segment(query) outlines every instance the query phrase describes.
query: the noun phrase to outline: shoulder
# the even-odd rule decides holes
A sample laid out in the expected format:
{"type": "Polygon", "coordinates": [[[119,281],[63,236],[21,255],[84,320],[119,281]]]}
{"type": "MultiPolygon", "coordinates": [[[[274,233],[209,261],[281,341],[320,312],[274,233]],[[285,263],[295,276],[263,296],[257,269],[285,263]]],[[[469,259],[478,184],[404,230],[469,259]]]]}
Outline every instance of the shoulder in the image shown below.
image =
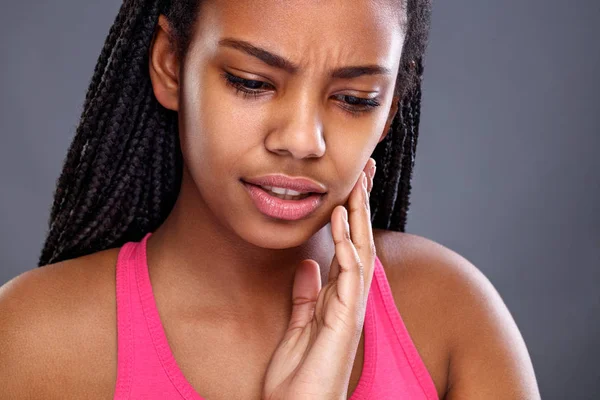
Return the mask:
{"type": "Polygon", "coordinates": [[[85,393],[89,394],[108,389],[102,385],[113,378],[105,375],[113,373],[111,368],[89,368],[94,364],[101,366],[111,363],[116,364],[116,326],[108,322],[116,319],[116,302],[114,294],[114,263],[116,256],[114,249],[26,271],[0,287],[0,379],[0,386],[11,399],[65,397],[65,385],[83,397],[85,393]],[[111,347],[115,347],[115,353],[107,352],[111,347]]]}
{"type": "MultiPolygon", "coordinates": [[[[439,364],[446,357],[446,399],[462,398],[511,399],[539,399],[539,393],[531,361],[523,339],[510,313],[498,292],[486,276],[467,259],[449,248],[421,236],[391,231],[375,230],[377,254],[383,265],[398,308],[418,349],[420,335],[437,344],[436,348],[429,348],[430,352],[439,351],[439,364]]],[[[423,360],[428,367],[426,357],[437,359],[426,352],[423,360]]]]}
{"type": "Polygon", "coordinates": [[[445,315],[454,310],[459,306],[466,307],[482,300],[487,300],[495,303],[502,302],[493,286],[480,270],[464,257],[452,250],[434,241],[418,235],[377,229],[376,238],[377,255],[385,269],[388,280],[395,292],[410,291],[412,295],[424,295],[432,301],[429,305],[434,306],[445,315]]]}

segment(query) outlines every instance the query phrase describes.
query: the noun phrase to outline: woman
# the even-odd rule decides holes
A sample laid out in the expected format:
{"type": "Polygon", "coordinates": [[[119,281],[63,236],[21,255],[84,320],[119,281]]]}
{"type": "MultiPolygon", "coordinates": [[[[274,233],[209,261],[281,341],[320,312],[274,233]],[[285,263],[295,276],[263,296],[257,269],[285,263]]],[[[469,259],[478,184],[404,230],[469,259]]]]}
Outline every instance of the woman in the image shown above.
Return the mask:
{"type": "Polygon", "coordinates": [[[59,180],[40,266],[15,278],[0,290],[2,378],[5,398],[226,399],[536,399],[539,395],[531,362],[518,329],[495,289],[469,262],[444,246],[404,232],[420,112],[420,81],[431,6],[427,0],[313,1],[125,0],[110,31],[87,93],[83,114],[59,180]]]}

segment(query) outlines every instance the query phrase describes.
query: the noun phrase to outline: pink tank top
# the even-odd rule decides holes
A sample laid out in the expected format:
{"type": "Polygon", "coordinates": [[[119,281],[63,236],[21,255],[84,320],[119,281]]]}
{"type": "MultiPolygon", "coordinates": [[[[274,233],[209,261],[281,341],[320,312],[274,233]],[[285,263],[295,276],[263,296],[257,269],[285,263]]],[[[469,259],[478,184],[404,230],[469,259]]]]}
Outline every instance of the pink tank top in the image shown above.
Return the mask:
{"type": "MultiPolygon", "coordinates": [[[[160,319],[153,294],[146,261],[146,243],[150,233],[139,242],[128,242],[120,249],[116,269],[116,289],[118,336],[118,363],[115,400],[168,400],[173,399],[204,400],[186,379],[173,356],[160,319]]],[[[383,266],[377,257],[372,282],[368,298],[364,324],[365,330],[364,364],[358,385],[352,395],[350,400],[423,399],[438,399],[436,388],[409,335],[393,299],[383,266]]]]}

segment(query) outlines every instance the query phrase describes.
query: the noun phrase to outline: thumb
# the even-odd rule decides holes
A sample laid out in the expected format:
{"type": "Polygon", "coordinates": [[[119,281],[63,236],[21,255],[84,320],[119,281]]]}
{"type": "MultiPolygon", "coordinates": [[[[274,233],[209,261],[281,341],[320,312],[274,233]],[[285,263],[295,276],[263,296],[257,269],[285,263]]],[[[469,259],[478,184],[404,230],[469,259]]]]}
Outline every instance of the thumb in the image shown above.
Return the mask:
{"type": "Polygon", "coordinates": [[[321,280],[319,264],[315,260],[308,259],[302,261],[297,268],[295,274],[292,297],[292,311],[288,331],[299,328],[303,328],[312,320],[318,297],[321,287],[321,280]]]}

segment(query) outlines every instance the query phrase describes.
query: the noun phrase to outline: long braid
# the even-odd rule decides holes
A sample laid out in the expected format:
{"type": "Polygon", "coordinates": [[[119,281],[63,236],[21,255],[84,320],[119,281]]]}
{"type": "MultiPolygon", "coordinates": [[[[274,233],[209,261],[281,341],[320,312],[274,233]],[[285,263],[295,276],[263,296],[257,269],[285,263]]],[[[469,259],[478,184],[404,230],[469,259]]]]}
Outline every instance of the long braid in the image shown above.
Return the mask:
{"type": "MultiPolygon", "coordinates": [[[[109,56],[113,49],[116,41],[117,35],[123,23],[126,12],[121,10],[115,19],[97,62],[89,88],[87,92],[83,108],[84,110],[88,109],[89,103],[101,79],[103,71],[108,62],[109,56]]],[[[54,221],[60,208],[62,207],[68,192],[68,187],[64,183],[70,180],[74,171],[64,168],[57,185],[57,189],[52,206],[50,217],[50,222],[54,221]]],[[[76,163],[75,158],[81,155],[82,141],[74,141],[67,155],[67,159],[64,166],[76,163]]],[[[125,3],[123,3],[121,8],[125,7],[125,3]]]]}
{"type": "MultiPolygon", "coordinates": [[[[123,31],[128,31],[127,27],[123,27],[124,21],[131,21],[129,14],[132,9],[132,3],[123,3],[108,36],[95,68],[94,74],[87,93],[84,108],[76,134],[68,153],[61,176],[58,181],[55,199],[50,219],[50,230],[40,261],[47,260],[51,257],[50,250],[56,251],[57,244],[60,238],[64,237],[64,231],[59,231],[73,212],[67,213],[63,210],[73,210],[73,206],[78,196],[78,190],[82,185],[89,162],[84,156],[96,147],[98,140],[97,135],[90,135],[91,131],[90,127],[91,121],[98,112],[98,108],[90,106],[91,101],[100,97],[107,104],[111,104],[110,99],[105,96],[98,96],[98,87],[102,81],[106,82],[108,76],[116,66],[117,63],[122,62],[122,57],[110,55],[120,51],[120,46],[116,45],[117,38],[123,35],[123,31]]],[[[107,113],[105,111],[100,118],[100,127],[94,131],[100,132],[106,119],[107,113]]]]}
{"type": "Polygon", "coordinates": [[[172,124],[173,113],[160,105],[152,93],[148,70],[148,50],[160,11],[159,2],[125,1],[120,10],[98,62],[95,75],[90,85],[80,123],[59,180],[47,239],[39,261],[41,265],[85,254],[95,249],[115,246],[142,235],[145,230],[154,229],[159,225],[156,216],[166,215],[174,203],[179,182],[177,163],[170,162],[171,168],[167,173],[162,162],[165,146],[173,151],[171,159],[179,157],[176,124],[172,124]],[[148,193],[152,190],[151,175],[170,182],[157,185],[169,187],[172,191],[150,197],[148,193]],[[156,171],[152,174],[145,170],[148,163],[156,171]],[[150,224],[152,212],[156,218],[150,224]],[[150,151],[151,144],[155,147],[150,151]]]}
{"type": "MultiPolygon", "coordinates": [[[[82,123],[87,116],[87,111],[90,110],[89,104],[95,95],[110,60],[113,66],[118,59],[112,55],[118,49],[115,45],[120,33],[123,29],[123,24],[132,6],[131,2],[123,3],[114,23],[111,28],[95,67],[94,73],[87,92],[83,108],[84,112],[81,118],[82,123]]],[[[66,166],[79,165],[83,154],[84,142],[87,138],[81,126],[75,138],[67,155],[67,159],[62,173],[57,185],[57,189],[52,208],[50,219],[51,222],[55,221],[57,215],[64,202],[69,194],[70,187],[64,183],[71,181],[75,172],[72,168],[66,166]]]]}
{"type": "Polygon", "coordinates": [[[412,173],[414,165],[420,118],[421,92],[421,85],[423,73],[423,57],[427,42],[431,11],[431,2],[427,0],[408,0],[407,7],[408,26],[400,63],[396,92],[400,94],[399,109],[391,124],[389,133],[377,146],[372,155],[378,166],[370,199],[372,227],[404,232],[408,213],[412,173]]]}
{"type": "MultiPolygon", "coordinates": [[[[160,226],[173,207],[180,187],[183,162],[180,147],[176,112],[165,109],[154,97],[148,69],[148,52],[160,13],[166,15],[170,23],[180,59],[185,59],[200,0],[124,0],[105,41],[86,94],[80,121],[59,177],[50,215],[48,234],[39,261],[40,266],[118,246],[126,242],[140,240],[144,235],[160,226]]],[[[407,0],[408,26],[396,88],[401,97],[399,110],[391,125],[390,132],[372,153],[379,166],[371,197],[373,227],[404,231],[417,140],[420,111],[422,60],[429,24],[430,0],[407,0]]]]}
{"type": "Polygon", "coordinates": [[[418,130],[420,115],[420,102],[421,94],[420,85],[417,85],[413,90],[409,99],[403,107],[403,117],[406,134],[403,146],[401,168],[401,174],[399,182],[399,191],[401,194],[395,204],[393,212],[390,219],[390,226],[397,227],[401,227],[403,232],[405,227],[409,205],[409,201],[411,189],[411,181],[415,158],[416,147],[418,138],[418,130]]]}
{"type": "Polygon", "coordinates": [[[378,145],[373,153],[373,157],[377,165],[383,167],[378,169],[374,182],[371,198],[371,208],[372,212],[371,217],[373,228],[390,229],[390,222],[391,212],[398,196],[398,191],[401,168],[402,149],[403,149],[402,143],[406,138],[405,130],[403,128],[400,109],[390,127],[390,131],[384,140],[378,145]]]}
{"type": "MultiPolygon", "coordinates": [[[[110,120],[111,125],[109,129],[112,132],[121,132],[127,135],[133,133],[141,136],[141,143],[136,145],[141,146],[141,157],[147,151],[149,138],[153,136],[153,132],[145,132],[144,127],[150,123],[148,119],[154,119],[154,114],[146,111],[153,106],[150,93],[151,87],[146,66],[139,63],[131,63],[130,74],[125,76],[121,91],[121,95],[117,101],[117,105],[113,111],[113,116],[110,120]],[[136,91],[132,110],[127,110],[136,91]],[[144,101],[142,111],[140,105],[144,101]]],[[[115,157],[110,153],[111,148],[117,147],[122,150],[124,146],[119,146],[119,142],[123,142],[123,137],[109,137],[101,147],[97,157],[92,166],[93,174],[90,194],[86,198],[83,207],[90,210],[97,204],[102,204],[102,192],[95,196],[97,188],[105,188],[109,183],[112,177],[118,178],[115,157]],[[106,159],[113,156],[112,160],[106,159]]],[[[131,52],[133,60],[143,60],[147,47],[146,38],[142,37],[141,39],[134,41],[131,52]]],[[[144,23],[148,25],[140,30],[153,30],[155,24],[152,14],[159,15],[157,11],[146,17],[144,23]]],[[[85,236],[99,221],[97,216],[94,221],[88,221],[87,226],[81,236],[85,236]]],[[[74,224],[79,227],[83,221],[83,218],[74,224]]],[[[103,192],[111,194],[116,192],[105,191],[103,192]]],[[[104,217],[101,211],[99,217],[104,217]]],[[[107,211],[107,207],[102,207],[107,211]]]]}

